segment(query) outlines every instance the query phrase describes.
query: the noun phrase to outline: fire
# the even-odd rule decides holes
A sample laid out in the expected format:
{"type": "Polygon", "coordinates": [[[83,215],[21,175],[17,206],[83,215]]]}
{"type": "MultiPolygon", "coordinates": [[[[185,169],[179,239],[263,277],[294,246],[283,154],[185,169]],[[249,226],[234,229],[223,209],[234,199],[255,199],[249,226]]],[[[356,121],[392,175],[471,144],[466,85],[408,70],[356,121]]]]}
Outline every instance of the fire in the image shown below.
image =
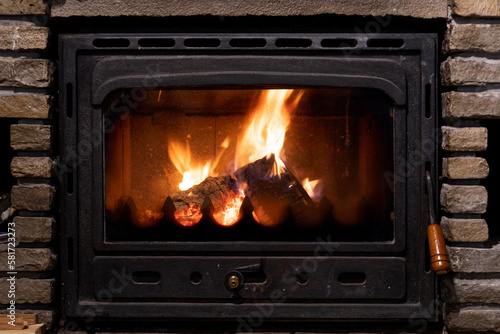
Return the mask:
{"type": "Polygon", "coordinates": [[[182,210],[177,210],[174,212],[174,216],[177,222],[183,226],[187,227],[192,226],[196,224],[200,221],[202,217],[201,206],[196,204],[194,205],[190,205],[185,208],[182,210]]]}
{"type": "Polygon", "coordinates": [[[239,194],[231,199],[227,201],[225,208],[217,213],[216,212],[213,216],[217,223],[220,225],[228,227],[234,225],[238,220],[241,206],[245,197],[244,191],[240,190],[239,194]]]}
{"type": "Polygon", "coordinates": [[[285,139],[286,131],[290,123],[290,114],[296,106],[304,91],[299,92],[293,101],[288,101],[294,91],[289,89],[273,89],[264,91],[259,98],[258,102],[251,116],[250,122],[243,134],[239,139],[236,146],[235,169],[237,169],[260,158],[274,154],[276,160],[272,176],[281,174],[284,170],[285,166],[280,155],[285,139]]]}
{"type": "Polygon", "coordinates": [[[322,195],[322,188],[323,188],[320,180],[314,180],[310,181],[309,178],[305,178],[301,183],[304,189],[313,200],[320,200],[322,195]]]}
{"type": "Polygon", "coordinates": [[[214,159],[203,164],[196,163],[191,160],[191,152],[189,142],[190,136],[187,137],[185,146],[180,142],[173,140],[169,140],[168,148],[168,152],[170,159],[178,171],[182,174],[183,178],[181,183],[178,186],[180,190],[186,190],[206,179],[209,176],[216,176],[215,170],[224,150],[229,146],[229,138],[226,138],[221,145],[223,149],[214,159]]]}
{"type": "MultiPolygon", "coordinates": [[[[291,114],[297,105],[304,91],[295,91],[291,89],[271,89],[262,92],[251,114],[248,124],[237,141],[235,152],[235,160],[233,172],[241,167],[264,157],[269,157],[274,154],[274,166],[270,176],[280,176],[285,170],[285,165],[281,158],[281,153],[285,139],[285,135],[291,120],[291,114]]],[[[171,161],[182,176],[182,181],[178,186],[180,190],[186,190],[200,183],[210,176],[217,176],[216,168],[224,150],[229,146],[229,137],[221,144],[222,149],[214,159],[203,163],[199,163],[192,161],[189,143],[190,135],[184,144],[174,140],[169,140],[168,147],[168,153],[171,161]]],[[[228,199],[224,209],[214,214],[214,218],[219,225],[226,226],[232,226],[238,221],[240,208],[245,197],[245,185],[238,185],[241,187],[234,197],[228,199]]],[[[177,210],[174,215],[176,219],[182,226],[191,226],[199,222],[202,215],[200,208],[195,206],[191,206],[181,211],[177,210]]]]}

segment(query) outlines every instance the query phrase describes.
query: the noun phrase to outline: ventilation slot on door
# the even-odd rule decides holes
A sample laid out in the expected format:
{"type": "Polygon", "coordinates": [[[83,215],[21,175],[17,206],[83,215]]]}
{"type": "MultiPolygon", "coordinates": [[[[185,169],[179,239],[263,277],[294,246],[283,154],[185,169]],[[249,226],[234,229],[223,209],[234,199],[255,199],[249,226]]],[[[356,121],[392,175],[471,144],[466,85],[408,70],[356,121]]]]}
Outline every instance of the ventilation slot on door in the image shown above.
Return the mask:
{"type": "Polygon", "coordinates": [[[311,46],[313,42],[309,39],[289,38],[280,38],[275,41],[275,43],[276,47],[285,48],[306,48],[311,46]]]}
{"type": "Polygon", "coordinates": [[[132,281],[136,284],[156,284],[160,282],[161,278],[161,276],[159,272],[151,271],[137,271],[132,274],[132,281]]]}
{"type": "Polygon", "coordinates": [[[366,281],[366,275],[365,273],[357,272],[344,272],[346,273],[342,273],[338,276],[338,280],[340,284],[347,285],[360,285],[365,283],[366,281]]]}
{"type": "Polygon", "coordinates": [[[164,39],[154,38],[142,38],[144,39],[139,39],[138,44],[140,47],[145,48],[170,48],[174,46],[175,44],[175,40],[173,39],[168,38],[164,39]]]}
{"type": "Polygon", "coordinates": [[[236,39],[231,39],[229,43],[230,46],[236,48],[258,48],[265,47],[267,43],[265,39],[261,38],[255,38],[251,39],[245,38],[234,38],[236,39]]]}
{"type": "Polygon", "coordinates": [[[358,43],[356,39],[323,39],[321,42],[321,46],[325,48],[352,48],[356,47],[358,43]]]}
{"type": "Polygon", "coordinates": [[[221,43],[222,42],[218,39],[212,38],[192,38],[184,40],[184,44],[186,47],[190,47],[209,48],[219,47],[221,43]]]}

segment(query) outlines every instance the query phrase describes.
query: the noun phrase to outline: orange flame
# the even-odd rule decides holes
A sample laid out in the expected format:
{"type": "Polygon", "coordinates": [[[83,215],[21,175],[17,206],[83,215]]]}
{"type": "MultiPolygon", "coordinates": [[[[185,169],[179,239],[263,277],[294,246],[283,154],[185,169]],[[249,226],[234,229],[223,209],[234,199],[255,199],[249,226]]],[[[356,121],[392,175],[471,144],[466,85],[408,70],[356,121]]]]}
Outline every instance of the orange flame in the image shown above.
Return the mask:
{"type": "Polygon", "coordinates": [[[180,190],[186,190],[197,184],[199,184],[209,176],[216,176],[215,169],[224,151],[229,145],[229,138],[226,138],[221,145],[222,149],[216,157],[216,158],[203,164],[198,164],[191,161],[191,152],[189,142],[190,136],[187,137],[185,148],[181,142],[173,140],[169,140],[168,147],[168,152],[170,159],[176,168],[183,176],[182,182],[178,185],[180,190]]]}
{"type": "Polygon", "coordinates": [[[286,131],[290,123],[290,113],[296,106],[303,92],[300,92],[296,98],[290,103],[285,104],[295,90],[288,89],[271,89],[263,92],[259,98],[258,102],[251,116],[251,120],[243,134],[239,139],[236,146],[235,169],[239,168],[265,156],[269,156],[274,153],[275,159],[275,164],[272,176],[281,174],[284,170],[285,165],[281,159],[280,153],[284,143],[286,131]]]}
{"type": "Polygon", "coordinates": [[[322,193],[322,188],[321,180],[311,180],[310,182],[309,178],[305,178],[301,183],[304,189],[313,200],[317,200],[321,199],[322,193]]]}
{"type": "Polygon", "coordinates": [[[239,218],[239,214],[241,206],[245,197],[244,191],[240,190],[239,194],[226,202],[226,205],[224,209],[213,215],[216,222],[220,225],[228,227],[233,225],[237,222],[239,218]]]}

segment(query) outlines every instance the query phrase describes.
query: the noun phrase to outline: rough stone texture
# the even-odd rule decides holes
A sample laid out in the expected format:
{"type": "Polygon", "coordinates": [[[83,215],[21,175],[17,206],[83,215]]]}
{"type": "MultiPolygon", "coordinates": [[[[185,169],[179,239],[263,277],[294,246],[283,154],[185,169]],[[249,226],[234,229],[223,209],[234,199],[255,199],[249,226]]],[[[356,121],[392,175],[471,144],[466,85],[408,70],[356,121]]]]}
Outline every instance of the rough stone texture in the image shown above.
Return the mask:
{"type": "Polygon", "coordinates": [[[46,3],[42,0],[0,0],[0,15],[31,15],[42,14],[46,13],[47,7],[46,3]]]}
{"type": "Polygon", "coordinates": [[[16,185],[12,187],[11,194],[12,206],[18,210],[43,211],[47,211],[51,210],[53,204],[55,193],[55,189],[53,186],[46,184],[26,184],[22,185],[16,185]]]}
{"type": "Polygon", "coordinates": [[[36,51],[46,49],[48,43],[49,29],[45,27],[39,27],[27,24],[19,25],[0,25],[0,50],[27,51],[33,50],[36,51]]]}
{"type": "Polygon", "coordinates": [[[0,96],[0,117],[19,118],[31,118],[46,119],[51,117],[51,111],[52,97],[47,95],[11,95],[7,96],[0,96]]]}
{"type": "Polygon", "coordinates": [[[461,279],[448,276],[442,282],[442,290],[447,301],[453,303],[498,303],[500,300],[500,279],[461,279]]]}
{"type": "Polygon", "coordinates": [[[484,186],[460,186],[445,184],[442,185],[440,200],[442,209],[450,213],[484,213],[487,207],[488,193],[484,186]]]}
{"type": "MultiPolygon", "coordinates": [[[[51,252],[51,250],[47,248],[16,248],[15,257],[15,271],[47,271],[52,269],[55,267],[57,256],[51,252]]],[[[7,249],[0,250],[0,271],[13,271],[8,266],[8,253],[7,249]]]]}
{"type": "Polygon", "coordinates": [[[496,24],[459,24],[457,25],[450,25],[447,30],[443,45],[443,51],[446,53],[464,51],[494,53],[500,51],[500,25],[496,24]]]}
{"type": "Polygon", "coordinates": [[[473,85],[477,85],[482,86],[486,83],[500,83],[500,59],[489,59],[477,57],[457,57],[455,58],[449,58],[441,64],[441,76],[442,84],[446,86],[473,85]]]}
{"type": "MultiPolygon", "coordinates": [[[[16,309],[16,314],[37,314],[38,316],[38,321],[39,323],[43,323],[46,325],[46,329],[49,330],[52,328],[55,323],[56,319],[56,312],[49,310],[44,310],[24,309],[16,309]]],[[[0,309],[0,314],[6,314],[9,312],[5,309],[0,309]]]]}
{"type": "Polygon", "coordinates": [[[476,157],[450,157],[448,158],[443,158],[443,168],[442,173],[444,177],[451,179],[483,179],[487,177],[489,173],[489,166],[487,162],[484,158],[476,157]]]}
{"type": "Polygon", "coordinates": [[[444,237],[451,242],[483,242],[488,240],[489,236],[489,232],[487,222],[483,219],[451,219],[446,217],[442,217],[441,221],[441,225],[443,232],[444,237]]]}
{"type": "Polygon", "coordinates": [[[456,118],[479,119],[500,119],[500,91],[494,91],[474,93],[455,92],[453,91],[442,94],[443,118],[456,118]]]}
{"type": "Polygon", "coordinates": [[[458,309],[451,310],[446,308],[444,316],[445,324],[449,331],[470,332],[478,332],[491,331],[500,332],[500,307],[496,306],[469,306],[458,309]]]}
{"type": "Polygon", "coordinates": [[[473,127],[459,128],[445,126],[441,127],[443,136],[442,137],[442,146],[443,150],[448,151],[485,151],[487,148],[487,141],[488,137],[487,128],[483,127],[473,127]]]}
{"type": "MultiPolygon", "coordinates": [[[[52,302],[54,296],[55,280],[53,279],[40,279],[18,278],[16,280],[16,304],[35,304],[39,303],[46,304],[52,302]]],[[[9,283],[6,279],[0,279],[0,304],[7,304],[11,301],[8,297],[9,283]]]]}
{"type": "Polygon", "coordinates": [[[139,7],[135,0],[92,0],[92,6],[87,1],[77,0],[53,0],[50,14],[54,17],[87,16],[150,16],[154,17],[169,16],[187,16],[200,15],[233,16],[261,15],[274,16],[309,15],[328,14],[359,15],[370,15],[379,16],[390,15],[409,16],[423,18],[447,18],[447,1],[443,0],[370,0],[362,1],[338,0],[334,1],[324,0],[302,0],[294,1],[288,0],[266,1],[222,0],[216,1],[194,0],[190,1],[176,0],[169,1],[167,6],[163,0],[144,0],[139,7]]]}
{"type": "Polygon", "coordinates": [[[0,86],[23,87],[49,87],[53,79],[54,66],[49,60],[43,59],[4,58],[0,58],[0,86]]]}
{"type": "Polygon", "coordinates": [[[53,165],[54,163],[52,159],[48,157],[14,157],[12,161],[10,166],[12,175],[17,178],[29,177],[32,178],[50,178],[53,174],[53,165]]]}
{"type": "Polygon", "coordinates": [[[448,253],[450,258],[451,266],[453,272],[474,273],[496,273],[500,272],[500,243],[490,248],[477,248],[455,247],[448,247],[448,253]]]}
{"type": "Polygon", "coordinates": [[[500,2],[497,0],[452,0],[451,3],[452,13],[460,16],[481,17],[500,17],[500,2]]]}
{"type": "Polygon", "coordinates": [[[56,234],[56,228],[55,220],[50,217],[26,217],[16,216],[14,220],[16,232],[16,239],[23,243],[36,242],[50,242],[55,238],[56,234]]]}
{"type": "Polygon", "coordinates": [[[14,150],[25,151],[46,151],[51,150],[52,126],[48,125],[28,125],[24,124],[20,125],[15,124],[11,126],[10,131],[11,148],[14,150]]]}

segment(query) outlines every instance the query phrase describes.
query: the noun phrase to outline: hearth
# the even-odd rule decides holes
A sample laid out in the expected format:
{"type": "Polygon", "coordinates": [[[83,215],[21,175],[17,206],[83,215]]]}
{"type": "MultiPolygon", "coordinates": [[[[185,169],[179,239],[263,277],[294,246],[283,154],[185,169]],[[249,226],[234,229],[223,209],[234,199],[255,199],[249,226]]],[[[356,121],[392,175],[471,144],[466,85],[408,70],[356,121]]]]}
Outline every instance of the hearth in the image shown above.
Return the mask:
{"type": "Polygon", "coordinates": [[[396,320],[412,318],[436,319],[433,304],[436,283],[430,269],[426,230],[433,209],[426,186],[426,173],[437,182],[437,119],[435,111],[436,36],[429,34],[184,34],[81,34],[61,36],[61,161],[65,168],[61,191],[63,293],[66,318],[77,320],[178,320],[211,319],[225,321],[250,318],[256,312],[269,321],[396,320]]]}

